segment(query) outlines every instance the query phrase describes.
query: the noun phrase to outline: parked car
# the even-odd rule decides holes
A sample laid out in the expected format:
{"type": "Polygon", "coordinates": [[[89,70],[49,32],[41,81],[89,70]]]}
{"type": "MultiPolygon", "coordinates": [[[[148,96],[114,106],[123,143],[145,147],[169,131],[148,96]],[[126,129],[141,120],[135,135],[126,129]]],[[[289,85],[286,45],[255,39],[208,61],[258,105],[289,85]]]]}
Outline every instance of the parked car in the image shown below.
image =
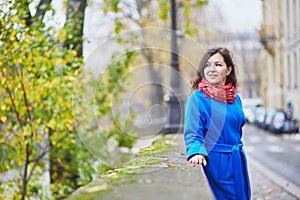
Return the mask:
{"type": "Polygon", "coordinates": [[[299,128],[298,123],[296,119],[290,117],[287,113],[282,110],[277,110],[277,111],[274,116],[270,125],[269,128],[270,131],[276,133],[295,133],[299,132],[299,128]]]}
{"type": "Polygon", "coordinates": [[[254,123],[255,117],[255,108],[244,107],[243,109],[246,120],[246,122],[250,123],[254,123]]]}
{"type": "Polygon", "coordinates": [[[262,100],[258,98],[244,98],[246,99],[242,99],[243,109],[245,116],[247,122],[250,123],[254,123],[255,119],[255,112],[256,108],[262,106],[262,100]]]}
{"type": "Polygon", "coordinates": [[[267,108],[266,111],[265,117],[262,127],[263,129],[268,130],[273,118],[277,111],[275,108],[267,108]]]}
{"type": "Polygon", "coordinates": [[[257,125],[257,126],[262,128],[265,120],[266,114],[266,108],[262,106],[260,107],[258,107],[255,111],[255,115],[254,124],[257,125]]]}

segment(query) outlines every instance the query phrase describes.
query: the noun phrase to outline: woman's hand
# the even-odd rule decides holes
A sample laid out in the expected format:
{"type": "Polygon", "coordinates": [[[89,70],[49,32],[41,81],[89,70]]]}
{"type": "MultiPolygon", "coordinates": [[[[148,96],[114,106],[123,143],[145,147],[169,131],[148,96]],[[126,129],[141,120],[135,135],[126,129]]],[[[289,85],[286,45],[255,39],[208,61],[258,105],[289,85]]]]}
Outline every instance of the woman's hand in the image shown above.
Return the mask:
{"type": "Polygon", "coordinates": [[[189,159],[189,162],[193,164],[199,164],[205,166],[207,165],[207,161],[205,159],[203,155],[194,155],[193,157],[189,159]]]}

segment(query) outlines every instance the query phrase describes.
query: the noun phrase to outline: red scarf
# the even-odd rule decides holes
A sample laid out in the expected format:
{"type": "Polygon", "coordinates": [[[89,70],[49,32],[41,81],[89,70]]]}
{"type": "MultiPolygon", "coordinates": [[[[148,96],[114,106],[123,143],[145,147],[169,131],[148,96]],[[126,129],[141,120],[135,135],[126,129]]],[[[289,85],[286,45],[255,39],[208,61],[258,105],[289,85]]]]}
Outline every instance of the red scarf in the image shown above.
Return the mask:
{"type": "Polygon", "coordinates": [[[212,98],[216,100],[223,101],[221,102],[233,103],[236,95],[236,88],[230,83],[224,86],[220,85],[216,85],[212,84],[209,82],[204,78],[202,78],[198,85],[198,88],[205,93],[207,98],[212,98]]]}

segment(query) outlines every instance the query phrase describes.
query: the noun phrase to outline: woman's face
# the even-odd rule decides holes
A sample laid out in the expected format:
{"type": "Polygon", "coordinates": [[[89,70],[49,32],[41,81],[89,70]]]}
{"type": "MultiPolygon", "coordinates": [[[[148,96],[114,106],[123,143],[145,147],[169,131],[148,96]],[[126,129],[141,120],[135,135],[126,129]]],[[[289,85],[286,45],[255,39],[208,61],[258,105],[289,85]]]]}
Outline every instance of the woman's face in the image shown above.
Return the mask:
{"type": "Polygon", "coordinates": [[[232,69],[232,66],[227,67],[227,66],[222,55],[218,53],[216,53],[209,58],[204,69],[204,75],[208,82],[209,82],[212,84],[221,85],[225,85],[227,76],[229,75],[232,69]]]}

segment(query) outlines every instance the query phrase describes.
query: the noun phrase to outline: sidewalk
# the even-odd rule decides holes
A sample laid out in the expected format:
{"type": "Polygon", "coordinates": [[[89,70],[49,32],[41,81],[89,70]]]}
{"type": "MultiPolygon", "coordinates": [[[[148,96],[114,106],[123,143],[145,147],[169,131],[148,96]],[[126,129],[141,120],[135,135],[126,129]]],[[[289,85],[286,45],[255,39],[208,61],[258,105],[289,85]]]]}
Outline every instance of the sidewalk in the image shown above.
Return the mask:
{"type": "Polygon", "coordinates": [[[300,200],[300,188],[283,178],[271,171],[252,158],[248,156],[248,161],[250,178],[252,190],[252,199],[255,200],[275,200],[273,199],[280,200],[300,200]]]}
{"type": "MultiPolygon", "coordinates": [[[[203,199],[207,200],[214,199],[207,182],[201,166],[196,165],[192,165],[185,161],[185,147],[183,141],[182,134],[175,135],[166,135],[164,145],[171,147],[167,150],[156,153],[152,145],[144,150],[151,152],[150,154],[139,155],[137,159],[142,158],[139,163],[138,159],[137,164],[146,164],[151,161],[145,158],[154,158],[159,161],[142,168],[142,172],[134,171],[140,169],[134,165],[127,166],[127,171],[130,170],[135,173],[126,173],[126,175],[122,175],[122,170],[112,172],[90,184],[80,189],[67,199],[72,200],[80,199],[123,200],[178,200],[203,199]]],[[[266,200],[270,199],[283,200],[295,200],[299,199],[298,192],[299,188],[292,186],[286,181],[269,171],[250,157],[248,161],[250,177],[252,188],[252,200],[266,200]],[[277,182],[274,178],[278,179],[277,182]]]]}

